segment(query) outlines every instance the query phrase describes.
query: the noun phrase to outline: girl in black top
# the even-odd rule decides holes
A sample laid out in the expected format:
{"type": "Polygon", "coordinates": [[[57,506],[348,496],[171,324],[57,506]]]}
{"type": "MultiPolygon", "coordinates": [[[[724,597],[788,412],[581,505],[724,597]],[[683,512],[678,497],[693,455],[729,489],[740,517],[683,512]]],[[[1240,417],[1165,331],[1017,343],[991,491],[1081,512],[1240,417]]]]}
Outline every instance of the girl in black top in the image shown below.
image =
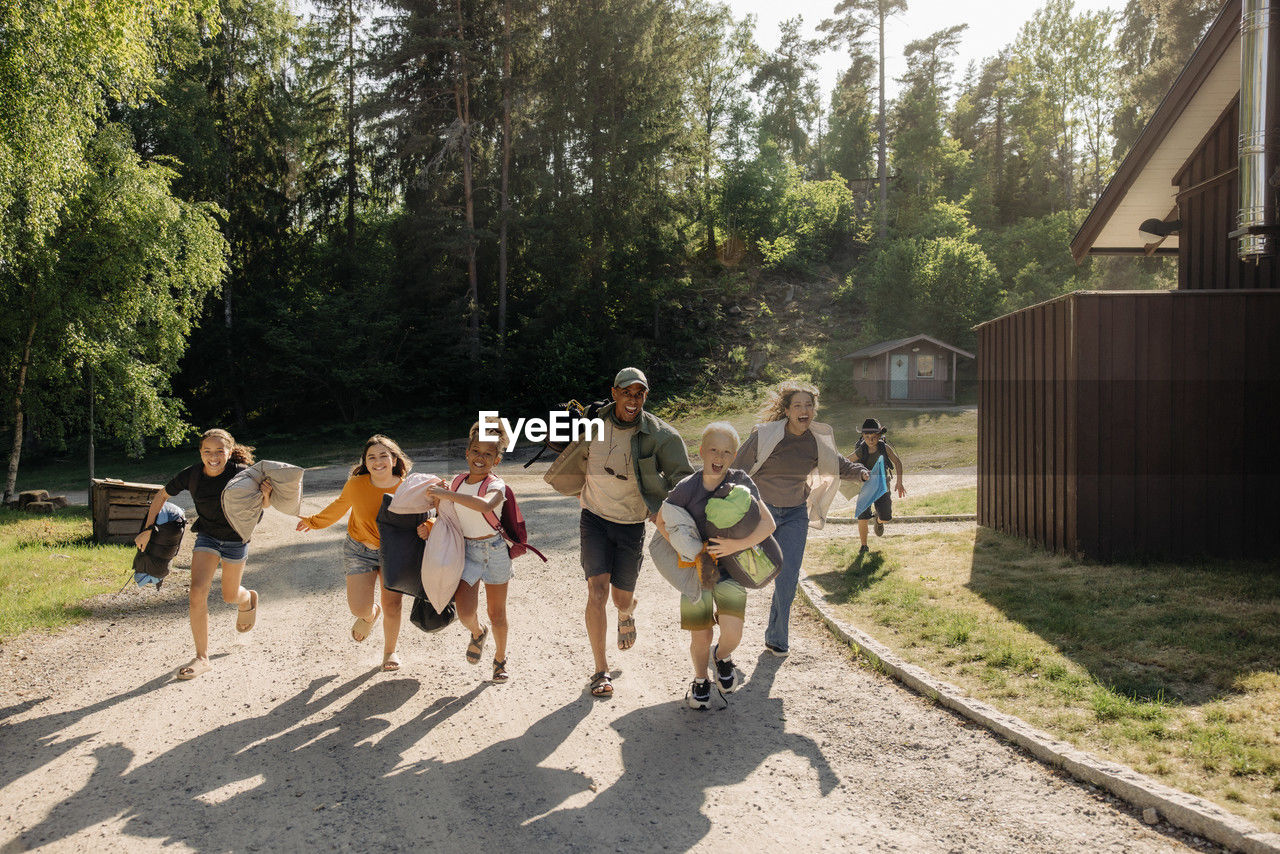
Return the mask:
{"type": "MultiPolygon", "coordinates": [[[[149,542],[153,523],[165,501],[184,490],[191,492],[198,518],[192,529],[197,535],[192,557],[189,613],[196,654],[194,659],[176,672],[177,679],[191,679],[211,669],[208,654],[208,596],[218,564],[222,564],[222,594],[225,602],[238,604],[236,628],[242,633],[251,630],[255,625],[258,594],[239,585],[247,556],[247,545],[229,524],[222,511],[221,496],[223,489],[236,473],[253,463],[252,448],[236,444],[230,433],[220,429],[210,429],[202,435],[200,445],[201,462],[180,471],[153,497],[142,532],[135,539],[136,546],[143,551],[149,542]]],[[[270,505],[271,484],[265,479],[261,485],[264,508],[270,505]]]]}

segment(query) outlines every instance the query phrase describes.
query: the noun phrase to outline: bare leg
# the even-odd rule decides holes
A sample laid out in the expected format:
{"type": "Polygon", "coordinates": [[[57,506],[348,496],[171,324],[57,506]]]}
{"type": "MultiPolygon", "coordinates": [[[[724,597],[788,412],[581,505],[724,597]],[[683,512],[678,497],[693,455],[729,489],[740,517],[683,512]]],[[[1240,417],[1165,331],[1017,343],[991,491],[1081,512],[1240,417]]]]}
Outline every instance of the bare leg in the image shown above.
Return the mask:
{"type": "Polygon", "coordinates": [[[869,520],[863,519],[858,519],[858,530],[861,546],[866,547],[868,542],[868,524],[869,520]]]}
{"type": "Polygon", "coordinates": [[[708,679],[708,661],[710,653],[713,634],[713,628],[702,630],[690,630],[691,641],[690,646],[690,652],[696,679],[708,679]]]}
{"type": "Polygon", "coordinates": [[[719,615],[718,620],[720,628],[720,634],[716,651],[718,660],[728,659],[740,643],[743,633],[744,619],[732,616],[719,615]]]}
{"type": "Polygon", "coordinates": [[[350,612],[353,616],[372,622],[375,615],[374,607],[377,572],[365,572],[346,576],[347,599],[350,612]]]}
{"type": "Polygon", "coordinates": [[[207,661],[208,657],[208,597],[220,557],[215,553],[199,551],[193,552],[191,566],[191,584],[189,594],[189,612],[191,628],[197,658],[207,661]]]}
{"type": "Polygon", "coordinates": [[[478,610],[479,582],[474,585],[470,585],[464,582],[460,582],[455,594],[455,607],[459,621],[469,629],[472,638],[476,638],[482,633],[483,629],[477,615],[478,610]]]}
{"type": "MultiPolygon", "coordinates": [[[[396,652],[402,617],[403,605],[403,594],[389,590],[384,587],[381,591],[381,602],[383,611],[384,659],[396,652]]],[[[368,573],[373,575],[378,573],[368,573]]]]}
{"type": "Polygon", "coordinates": [[[506,607],[508,588],[508,583],[496,584],[485,583],[485,590],[487,611],[495,642],[495,649],[494,660],[505,662],[508,632],[509,628],[506,607]]]}
{"type": "Polygon", "coordinates": [[[606,604],[609,598],[610,578],[609,574],[599,574],[588,579],[588,598],[585,615],[586,627],[593,654],[595,672],[608,672],[605,639],[608,627],[607,622],[606,604]]]}

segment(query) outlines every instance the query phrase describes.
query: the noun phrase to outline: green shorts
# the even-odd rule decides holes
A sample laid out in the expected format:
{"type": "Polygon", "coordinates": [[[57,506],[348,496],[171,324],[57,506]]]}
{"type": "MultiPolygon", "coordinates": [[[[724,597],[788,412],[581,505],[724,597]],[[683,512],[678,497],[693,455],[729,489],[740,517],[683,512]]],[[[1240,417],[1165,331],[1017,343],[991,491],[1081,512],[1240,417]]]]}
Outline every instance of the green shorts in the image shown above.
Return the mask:
{"type": "Polygon", "coordinates": [[[684,596],[680,597],[681,628],[685,630],[698,631],[711,629],[720,616],[732,616],[743,620],[748,592],[742,585],[731,579],[725,579],[718,582],[712,590],[704,590],[698,602],[692,602],[684,596]]]}

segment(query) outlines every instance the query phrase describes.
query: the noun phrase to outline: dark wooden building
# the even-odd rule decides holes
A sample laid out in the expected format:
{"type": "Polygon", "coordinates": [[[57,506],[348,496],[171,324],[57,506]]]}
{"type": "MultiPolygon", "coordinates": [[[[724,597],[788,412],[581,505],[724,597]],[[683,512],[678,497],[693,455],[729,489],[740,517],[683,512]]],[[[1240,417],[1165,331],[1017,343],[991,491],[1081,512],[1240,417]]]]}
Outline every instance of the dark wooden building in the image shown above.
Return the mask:
{"type": "MultiPolygon", "coordinates": [[[[1078,260],[1088,254],[1177,255],[1178,289],[1170,292],[1078,292],[979,325],[979,524],[1028,538],[1048,548],[1101,559],[1143,554],[1178,559],[1192,555],[1275,557],[1280,553],[1280,459],[1273,446],[1280,429],[1280,281],[1274,220],[1246,220],[1260,169],[1280,187],[1280,152],[1267,152],[1261,166],[1237,141],[1252,138],[1260,114],[1272,140],[1280,141],[1280,53],[1263,42],[1263,66],[1269,55],[1276,91],[1258,96],[1256,82],[1241,86],[1259,49],[1241,37],[1241,0],[1227,3],[1075,237],[1071,249],[1078,260]],[[1257,96],[1278,106],[1257,110],[1257,96]]],[[[1271,20],[1280,26],[1280,0],[1270,0],[1271,20]]],[[[1267,0],[1246,0],[1254,8],[1267,0]]]]}
{"type": "Polygon", "coordinates": [[[905,338],[882,342],[862,348],[842,358],[851,361],[855,388],[860,396],[868,402],[885,402],[895,404],[932,404],[954,402],[956,397],[957,358],[974,359],[974,355],[930,336],[921,334],[905,338]]]}

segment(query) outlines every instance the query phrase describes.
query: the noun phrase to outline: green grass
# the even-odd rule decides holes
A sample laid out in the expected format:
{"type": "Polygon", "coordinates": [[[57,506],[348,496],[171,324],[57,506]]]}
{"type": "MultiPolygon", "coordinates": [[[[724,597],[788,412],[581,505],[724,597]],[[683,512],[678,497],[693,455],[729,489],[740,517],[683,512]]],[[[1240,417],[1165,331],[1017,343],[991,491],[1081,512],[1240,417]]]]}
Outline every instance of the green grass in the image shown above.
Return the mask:
{"type": "Polygon", "coordinates": [[[0,642],[5,642],[26,631],[56,629],[89,616],[91,612],[81,604],[94,595],[117,590],[129,579],[133,550],[130,546],[94,545],[91,536],[92,522],[87,508],[73,507],[56,511],[54,515],[37,515],[0,508],[0,642]]]}
{"type": "Polygon", "coordinates": [[[844,619],[862,627],[910,661],[986,701],[1080,747],[1127,764],[1166,783],[1209,798],[1271,830],[1280,829],[1280,617],[1280,574],[1259,563],[1216,562],[1199,565],[1095,565],[1041,552],[1016,539],[981,529],[976,533],[910,535],[884,540],[869,555],[857,555],[857,540],[811,546],[806,568],[844,619]]]}
{"type": "Polygon", "coordinates": [[[894,502],[894,516],[929,515],[976,514],[977,486],[930,494],[915,498],[911,496],[894,502]]]}
{"type": "MultiPolygon", "coordinates": [[[[977,459],[977,410],[918,410],[864,406],[836,398],[820,397],[818,420],[830,423],[834,427],[837,445],[842,452],[849,453],[858,439],[860,426],[866,418],[873,417],[889,429],[887,437],[902,460],[908,475],[919,470],[974,466],[977,459]]],[[[762,405],[770,385],[758,384],[697,403],[680,400],[668,401],[655,412],[674,426],[695,449],[701,429],[711,421],[726,420],[733,424],[744,439],[757,422],[756,412],[762,405]]]]}

